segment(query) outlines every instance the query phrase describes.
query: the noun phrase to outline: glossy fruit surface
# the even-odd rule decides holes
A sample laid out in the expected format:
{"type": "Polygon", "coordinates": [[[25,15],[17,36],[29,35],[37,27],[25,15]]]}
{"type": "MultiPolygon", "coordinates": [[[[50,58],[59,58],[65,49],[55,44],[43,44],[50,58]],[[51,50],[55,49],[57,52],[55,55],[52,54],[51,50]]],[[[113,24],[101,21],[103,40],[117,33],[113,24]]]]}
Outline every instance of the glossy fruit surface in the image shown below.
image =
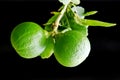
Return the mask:
{"type": "Polygon", "coordinates": [[[87,37],[86,37],[82,35],[81,34],[80,32],[72,30],[73,31],[64,32],[66,33],[58,34],[56,37],[54,51],[55,58],[56,58],[58,62],[64,66],[69,67],[74,67],[78,65],[84,61],[88,56],[90,51],[90,43],[87,37]]]}
{"type": "Polygon", "coordinates": [[[21,57],[26,58],[32,58],[36,57],[41,54],[44,50],[45,49],[45,45],[46,37],[43,30],[40,25],[37,24],[33,22],[24,22],[16,26],[13,30],[11,34],[11,41],[12,45],[16,51],[21,57]]]}

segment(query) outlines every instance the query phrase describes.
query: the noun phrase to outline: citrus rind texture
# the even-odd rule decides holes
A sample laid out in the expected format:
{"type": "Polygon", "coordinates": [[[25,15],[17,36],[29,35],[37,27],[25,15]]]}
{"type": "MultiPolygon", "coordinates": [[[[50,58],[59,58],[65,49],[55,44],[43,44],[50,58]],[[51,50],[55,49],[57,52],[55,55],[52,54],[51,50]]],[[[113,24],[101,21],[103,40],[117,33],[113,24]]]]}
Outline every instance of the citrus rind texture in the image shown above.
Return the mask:
{"type": "Polygon", "coordinates": [[[75,31],[71,30],[73,31],[68,31],[68,32],[61,34],[60,34],[56,37],[54,50],[54,54],[57,61],[62,65],[66,67],[73,67],[77,66],[83,62],[88,56],[90,51],[90,43],[87,37],[86,37],[82,35],[81,34],[80,32],[76,31],[75,31]]]}
{"type": "Polygon", "coordinates": [[[37,24],[33,22],[24,22],[16,26],[13,30],[11,34],[11,43],[14,48],[19,55],[24,58],[29,58],[27,59],[37,57],[39,55],[44,51],[45,47],[46,36],[45,35],[43,30],[40,25],[37,24]]]}

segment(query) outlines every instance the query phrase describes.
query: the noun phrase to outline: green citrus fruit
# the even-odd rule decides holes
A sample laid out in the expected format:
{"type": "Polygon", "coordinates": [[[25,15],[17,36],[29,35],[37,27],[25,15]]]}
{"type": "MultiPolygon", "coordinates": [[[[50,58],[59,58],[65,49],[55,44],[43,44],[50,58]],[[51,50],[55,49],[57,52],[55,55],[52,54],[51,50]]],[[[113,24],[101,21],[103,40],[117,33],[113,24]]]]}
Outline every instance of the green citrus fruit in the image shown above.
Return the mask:
{"type": "Polygon", "coordinates": [[[57,35],[55,41],[54,53],[55,57],[60,64],[67,67],[74,67],[78,65],[84,61],[88,56],[90,51],[90,43],[87,37],[82,35],[81,34],[81,33],[77,31],[72,30],[64,33],[62,33],[57,35]]]}
{"type": "Polygon", "coordinates": [[[16,51],[21,57],[26,58],[33,58],[38,56],[44,51],[45,47],[46,37],[43,30],[40,25],[37,24],[33,22],[24,22],[16,26],[13,30],[11,34],[11,41],[12,45],[15,49],[16,51]]]}
{"type": "Polygon", "coordinates": [[[41,58],[44,59],[48,58],[52,55],[54,51],[53,52],[54,46],[54,40],[52,36],[46,31],[47,38],[46,43],[46,47],[44,51],[40,54],[41,58]]]}

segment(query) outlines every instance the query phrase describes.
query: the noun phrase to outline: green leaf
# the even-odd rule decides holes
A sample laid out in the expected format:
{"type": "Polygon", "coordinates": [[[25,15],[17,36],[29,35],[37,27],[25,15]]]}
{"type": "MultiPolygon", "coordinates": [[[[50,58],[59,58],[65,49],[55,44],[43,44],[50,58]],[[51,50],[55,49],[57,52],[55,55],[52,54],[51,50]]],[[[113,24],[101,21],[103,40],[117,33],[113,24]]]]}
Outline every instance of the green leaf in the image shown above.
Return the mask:
{"type": "Polygon", "coordinates": [[[72,6],[72,11],[76,13],[78,15],[79,15],[80,18],[84,18],[84,14],[85,10],[83,7],[78,6],[74,6],[73,8],[72,6]]]}
{"type": "Polygon", "coordinates": [[[95,26],[108,27],[115,26],[117,24],[113,23],[110,23],[101,21],[88,19],[81,19],[81,22],[86,25],[91,26],[95,26]]]}
{"type": "Polygon", "coordinates": [[[88,16],[96,14],[98,11],[92,11],[85,13],[84,16],[88,16]]]}
{"type": "Polygon", "coordinates": [[[69,7],[68,9],[67,7],[66,13],[65,11],[64,15],[61,20],[60,23],[61,26],[67,28],[71,28],[72,25],[71,24],[72,21],[74,21],[74,14],[69,7]]]}
{"type": "Polygon", "coordinates": [[[61,23],[61,27],[70,28],[73,30],[76,30],[80,32],[84,35],[87,36],[88,34],[87,26],[82,24],[82,22],[81,24],[77,15],[76,17],[76,14],[70,9],[72,8],[68,8],[61,20],[60,25],[61,23]]]}
{"type": "Polygon", "coordinates": [[[71,2],[74,4],[78,5],[79,3],[80,5],[80,0],[59,0],[59,2],[63,3],[65,5],[70,3],[71,2]]]}
{"type": "MultiPolygon", "coordinates": [[[[61,26],[65,28],[69,28],[71,26],[70,23],[70,19],[69,21],[70,17],[68,15],[70,14],[65,13],[60,22],[60,26],[61,26]],[[69,17],[69,18],[68,19],[68,17],[69,17]]],[[[71,14],[71,16],[72,16],[72,15],[71,14]]]]}
{"type": "Polygon", "coordinates": [[[59,12],[52,12],[50,13],[55,14],[43,25],[49,25],[53,23],[57,18],[59,14],[59,12]]]}
{"type": "Polygon", "coordinates": [[[45,30],[50,31],[52,31],[52,26],[55,21],[57,18],[59,14],[59,12],[52,12],[54,15],[47,21],[48,22],[44,24],[45,26],[45,30]]]}

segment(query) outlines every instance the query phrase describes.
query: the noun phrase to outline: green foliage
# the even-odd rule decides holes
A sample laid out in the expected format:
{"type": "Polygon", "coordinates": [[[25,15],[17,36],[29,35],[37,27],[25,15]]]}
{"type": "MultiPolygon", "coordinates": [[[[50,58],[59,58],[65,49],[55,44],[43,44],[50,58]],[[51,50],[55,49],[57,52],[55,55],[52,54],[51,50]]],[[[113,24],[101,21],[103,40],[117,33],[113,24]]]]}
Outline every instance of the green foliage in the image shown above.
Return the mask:
{"type": "Polygon", "coordinates": [[[14,28],[11,34],[11,43],[13,47],[20,56],[24,58],[31,59],[29,58],[41,57],[42,59],[46,59],[51,57],[53,53],[58,62],[62,65],[66,67],[73,67],[77,66],[83,62],[88,56],[90,52],[90,44],[89,40],[87,36],[89,35],[88,32],[88,27],[93,26],[100,27],[111,27],[117,25],[114,23],[110,23],[92,19],[86,19],[86,16],[94,15],[98,12],[97,11],[93,11],[85,12],[85,9],[81,6],[80,5],[80,0],[58,0],[58,1],[63,4],[57,12],[52,12],[53,16],[49,19],[48,20],[44,25],[45,28],[44,29],[38,24],[34,22],[25,22],[21,23],[14,28]]]}
{"type": "Polygon", "coordinates": [[[90,11],[86,13],[85,12],[84,16],[88,16],[96,14],[98,11],[90,11]]]}
{"type": "Polygon", "coordinates": [[[101,21],[89,19],[81,19],[81,22],[86,25],[91,26],[95,26],[108,27],[115,26],[117,24],[113,23],[110,23],[101,21]]]}
{"type": "Polygon", "coordinates": [[[77,17],[76,13],[75,13],[70,9],[72,8],[68,8],[66,11],[66,12],[62,18],[60,23],[62,27],[71,28],[72,30],[76,30],[80,32],[81,33],[83,33],[81,34],[87,36],[88,34],[87,26],[82,24],[79,20],[78,22],[78,15],[77,17]]]}
{"type": "Polygon", "coordinates": [[[45,26],[45,30],[50,31],[54,30],[53,29],[52,25],[53,27],[53,24],[59,15],[59,13],[55,12],[57,13],[53,13],[55,14],[47,21],[48,22],[44,24],[45,26]]]}

